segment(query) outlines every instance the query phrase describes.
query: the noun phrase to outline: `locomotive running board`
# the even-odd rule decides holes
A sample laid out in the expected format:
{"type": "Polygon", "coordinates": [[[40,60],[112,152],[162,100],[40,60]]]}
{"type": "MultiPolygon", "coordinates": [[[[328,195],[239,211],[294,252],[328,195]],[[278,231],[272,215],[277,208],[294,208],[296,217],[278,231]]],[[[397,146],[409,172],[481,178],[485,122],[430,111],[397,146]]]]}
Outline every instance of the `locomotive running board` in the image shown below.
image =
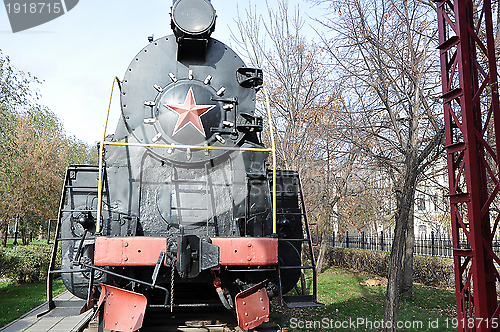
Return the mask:
{"type": "Polygon", "coordinates": [[[324,306],[324,304],[320,303],[317,302],[315,296],[313,295],[300,295],[298,296],[284,296],[282,297],[284,305],[288,308],[293,309],[291,308],[306,307],[315,307],[324,306]]]}

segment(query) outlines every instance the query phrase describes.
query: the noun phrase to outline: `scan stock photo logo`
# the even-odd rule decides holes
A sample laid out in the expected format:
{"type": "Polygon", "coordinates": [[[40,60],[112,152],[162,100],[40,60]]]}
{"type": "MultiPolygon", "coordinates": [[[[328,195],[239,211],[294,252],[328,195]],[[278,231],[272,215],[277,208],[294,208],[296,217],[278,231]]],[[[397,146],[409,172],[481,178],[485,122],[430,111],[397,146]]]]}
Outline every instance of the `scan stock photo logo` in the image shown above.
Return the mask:
{"type": "Polygon", "coordinates": [[[4,3],[13,33],[23,31],[40,25],[59,17],[63,15],[72,9],[78,4],[79,0],[47,1],[42,2],[38,0],[25,1],[13,0],[4,0],[4,3]]]}

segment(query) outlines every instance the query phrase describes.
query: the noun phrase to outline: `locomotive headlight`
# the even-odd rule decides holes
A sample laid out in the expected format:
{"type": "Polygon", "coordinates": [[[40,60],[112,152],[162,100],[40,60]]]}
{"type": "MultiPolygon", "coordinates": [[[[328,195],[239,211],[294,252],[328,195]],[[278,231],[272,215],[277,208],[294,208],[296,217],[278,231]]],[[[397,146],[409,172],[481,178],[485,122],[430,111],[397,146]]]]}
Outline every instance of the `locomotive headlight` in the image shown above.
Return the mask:
{"type": "Polygon", "coordinates": [[[173,4],[171,13],[172,21],[172,27],[176,36],[178,37],[199,38],[208,38],[214,30],[216,17],[214,8],[208,0],[178,0],[173,4]]]}

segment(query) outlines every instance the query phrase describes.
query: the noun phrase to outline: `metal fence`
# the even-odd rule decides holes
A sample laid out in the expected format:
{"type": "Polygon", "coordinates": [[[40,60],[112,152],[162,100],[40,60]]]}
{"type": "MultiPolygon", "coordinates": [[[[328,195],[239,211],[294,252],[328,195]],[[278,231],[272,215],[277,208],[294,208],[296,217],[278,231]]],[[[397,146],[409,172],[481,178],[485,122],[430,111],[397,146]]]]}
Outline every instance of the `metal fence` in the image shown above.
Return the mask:
{"type": "MultiPolygon", "coordinates": [[[[330,246],[340,248],[356,248],[368,250],[391,251],[393,238],[384,232],[369,235],[364,233],[349,234],[347,231],[345,235],[339,236],[335,232],[332,234],[327,236],[327,244],[330,246]]],[[[419,255],[447,257],[453,257],[453,242],[451,236],[435,236],[433,231],[429,237],[415,237],[414,254],[419,255]]],[[[493,251],[498,255],[500,255],[500,239],[493,241],[493,251]]],[[[460,243],[460,248],[470,248],[470,244],[464,239],[460,243]]]]}

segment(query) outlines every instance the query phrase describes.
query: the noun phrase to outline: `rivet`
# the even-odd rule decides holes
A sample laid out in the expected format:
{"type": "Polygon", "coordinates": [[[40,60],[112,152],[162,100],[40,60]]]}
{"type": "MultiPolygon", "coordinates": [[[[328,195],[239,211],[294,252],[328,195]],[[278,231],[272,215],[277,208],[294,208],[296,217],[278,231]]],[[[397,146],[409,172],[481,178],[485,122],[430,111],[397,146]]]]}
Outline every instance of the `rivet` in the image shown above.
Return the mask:
{"type": "Polygon", "coordinates": [[[115,322],[115,325],[119,324],[117,323],[119,322],[115,322]]]}
{"type": "Polygon", "coordinates": [[[249,241],[248,246],[248,247],[252,247],[252,245],[249,241]]]}
{"type": "Polygon", "coordinates": [[[248,313],[245,313],[245,316],[248,316],[248,313]]]}
{"type": "Polygon", "coordinates": [[[125,247],[128,247],[129,245],[129,243],[127,242],[125,242],[125,247]]]}
{"type": "Polygon", "coordinates": [[[267,309],[264,307],[261,308],[265,311],[267,309]]]}
{"type": "Polygon", "coordinates": [[[246,302],[243,301],[242,304],[245,305],[246,305],[246,302]]]}
{"type": "Polygon", "coordinates": [[[248,257],[247,260],[250,261],[253,259],[250,257],[248,257]]]}
{"type": "Polygon", "coordinates": [[[135,316],[131,316],[131,319],[135,318],[133,317],[135,316]]]}
{"type": "Polygon", "coordinates": [[[128,257],[126,257],[125,256],[124,261],[128,261],[128,257]]]}
{"type": "Polygon", "coordinates": [[[263,301],[263,298],[260,298],[260,301],[263,301]]]}

